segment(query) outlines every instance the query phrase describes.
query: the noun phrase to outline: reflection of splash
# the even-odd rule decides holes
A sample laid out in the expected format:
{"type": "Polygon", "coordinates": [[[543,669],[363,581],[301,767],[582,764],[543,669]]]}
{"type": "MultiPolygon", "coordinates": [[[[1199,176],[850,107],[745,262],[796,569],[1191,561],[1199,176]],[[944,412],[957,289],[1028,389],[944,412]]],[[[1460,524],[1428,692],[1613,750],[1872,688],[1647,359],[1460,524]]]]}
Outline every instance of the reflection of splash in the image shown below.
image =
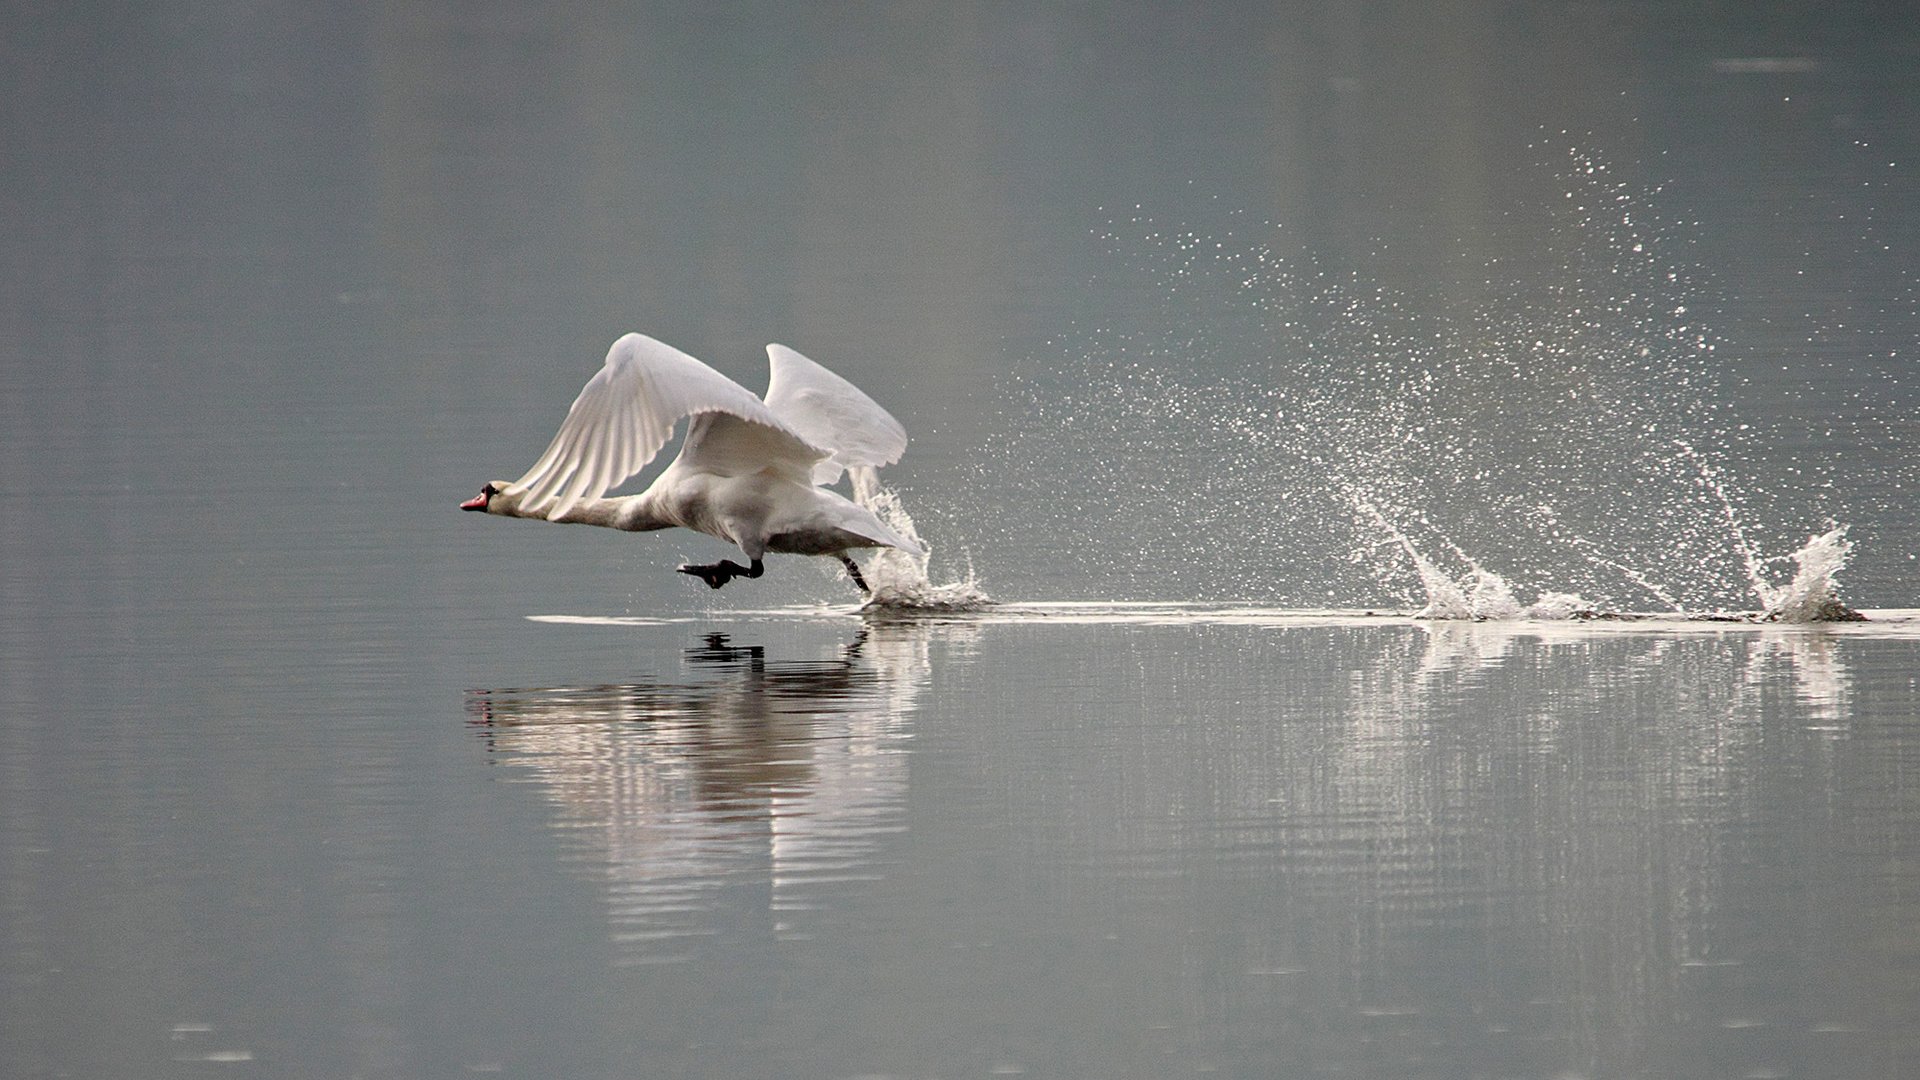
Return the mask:
{"type": "MultiPolygon", "coordinates": [[[[1781,888],[1782,864],[1819,868],[1826,835],[1861,844],[1891,827],[1849,806],[1880,807],[1896,764],[1850,744],[1850,717],[1907,713],[1908,680],[1856,686],[1847,664],[1887,648],[1843,629],[1757,626],[1658,634],[1573,625],[1486,622],[1359,626],[1277,633],[1253,643],[1230,627],[1197,640],[1222,656],[1215,666],[1145,651],[1138,684],[1116,687],[1112,697],[1179,720],[1113,738],[1110,759],[1078,767],[1126,782],[1125,798],[1096,803],[1061,848],[1101,846],[1130,861],[1158,837],[1119,837],[1100,812],[1119,805],[1128,819],[1171,832],[1192,881],[1173,887],[1172,909],[1223,902],[1277,915],[1235,945],[1254,979],[1207,1002],[1215,1015],[1269,1008],[1268,993],[1308,1017],[1298,1036],[1323,1072],[1465,1074],[1497,1057],[1511,1075],[1635,1075],[1672,1045],[1763,1025],[1784,1040],[1813,1022],[1853,1024],[1879,1006],[1868,993],[1818,1003],[1811,1019],[1750,989],[1778,959],[1777,918],[1800,930],[1801,913],[1754,904],[1744,892],[1781,888]],[[1882,782],[1856,787],[1846,769],[1879,770],[1882,782]],[[1186,849],[1217,847],[1220,868],[1186,849]],[[1340,672],[1303,685],[1303,669],[1340,672]]],[[[1814,982],[1848,966],[1805,959],[1814,982]]],[[[1897,905],[1893,883],[1862,904],[1897,905]]],[[[1911,822],[1910,799],[1889,811],[1911,822]]],[[[1189,934],[1213,929],[1196,917],[1189,934]]]]}
{"type": "MultiPolygon", "coordinates": [[[[1747,637],[1744,685],[1755,686],[1782,671],[1790,678],[1797,696],[1816,719],[1834,720],[1846,714],[1851,680],[1832,633],[1819,628],[1754,628],[1747,637]]],[[[1501,666],[1522,647],[1590,650],[1594,643],[1611,636],[1584,623],[1437,622],[1423,623],[1427,647],[1416,669],[1424,677],[1483,672],[1501,666]]],[[[1644,641],[1638,656],[1628,660],[1630,671],[1655,669],[1673,650],[1677,639],[1660,634],[1632,635],[1644,641]]],[[[1649,621],[1640,625],[1672,628],[1674,624],[1649,621]]]]}
{"type": "Polygon", "coordinates": [[[722,933],[714,912],[721,891],[744,887],[763,894],[764,933],[802,935],[796,916],[845,881],[874,876],[871,860],[887,834],[904,828],[900,813],[906,790],[905,721],[929,672],[927,631],[906,626],[862,629],[838,657],[827,662],[769,661],[760,646],[737,646],[721,633],[686,651],[686,663],[702,677],[684,682],[644,681],[612,686],[474,691],[467,710],[494,753],[543,787],[557,810],[556,824],[606,876],[613,934],[628,963],[688,960],[700,941],[722,933]]]}
{"type": "Polygon", "coordinates": [[[1831,729],[1837,729],[1849,714],[1852,680],[1834,638],[1826,634],[1775,633],[1758,636],[1749,643],[1746,680],[1747,686],[1756,687],[1764,683],[1770,671],[1784,669],[1790,673],[1796,694],[1808,711],[1810,719],[1819,721],[1831,729]]]}
{"type": "Polygon", "coordinates": [[[1426,625],[1426,648],[1416,668],[1420,675],[1430,677],[1450,673],[1492,668],[1502,663],[1513,651],[1519,635],[1508,630],[1496,629],[1510,625],[1496,622],[1490,624],[1439,620],[1426,625]],[[1489,624],[1496,630],[1484,632],[1489,624]]]}
{"type": "MultiPolygon", "coordinates": [[[[1721,913],[1751,859],[1731,825],[1765,820],[1755,803],[1769,797],[1752,762],[1765,753],[1771,716],[1802,715],[1786,732],[1824,732],[1849,713],[1849,676],[1834,634],[1811,630],[1763,629],[1682,637],[1594,633],[1582,627],[1488,622],[1428,624],[1419,691],[1389,681],[1353,702],[1345,763],[1356,785],[1340,798],[1359,807],[1381,804],[1391,819],[1425,838],[1410,888],[1444,910],[1445,892],[1423,893],[1419,881],[1455,882],[1479,869],[1517,878],[1543,909],[1517,919],[1555,928],[1535,943],[1556,971],[1552,992],[1534,1003],[1564,1015],[1568,1038],[1593,1062],[1635,1060],[1690,991],[1686,982],[1700,970],[1741,964],[1740,936],[1721,913]],[[1383,715],[1399,726],[1396,740],[1377,737],[1383,715]],[[1460,723],[1478,712],[1503,718],[1489,724],[1460,723]],[[1425,808],[1427,804],[1469,808],[1448,814],[1425,808]],[[1566,839],[1564,850],[1540,841],[1566,839]]],[[[1504,1036],[1524,1027],[1527,1017],[1496,1015],[1490,1030],[1504,1036]]],[[[1760,1021],[1708,1016],[1708,1028],[1760,1021]]]]}

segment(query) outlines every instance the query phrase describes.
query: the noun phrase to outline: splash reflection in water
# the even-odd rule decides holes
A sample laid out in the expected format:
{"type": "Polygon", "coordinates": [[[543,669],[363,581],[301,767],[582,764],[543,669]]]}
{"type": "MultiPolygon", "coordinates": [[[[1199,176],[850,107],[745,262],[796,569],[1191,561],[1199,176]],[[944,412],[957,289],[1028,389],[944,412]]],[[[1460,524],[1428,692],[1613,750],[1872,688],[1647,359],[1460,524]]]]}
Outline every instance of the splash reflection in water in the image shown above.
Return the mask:
{"type": "MultiPolygon", "coordinates": [[[[1887,740],[1886,718],[1910,715],[1912,686],[1887,674],[1887,653],[1910,655],[1908,644],[1773,627],[1707,634],[1561,632],[1554,624],[1437,624],[1284,632],[1252,639],[1205,627],[1183,654],[1143,655],[1139,686],[1104,692],[1166,722],[1106,734],[1080,769],[1125,791],[1119,818],[1088,814],[1057,839],[1061,851],[1101,849],[1117,874],[1132,867],[1141,925],[1184,941],[1231,923],[1231,939],[1195,961],[1204,1012],[1253,1029],[1282,1022],[1287,1044],[1320,1071],[1372,1075],[1880,1075],[1861,1064],[1909,1045],[1882,981],[1902,979],[1910,965],[1873,956],[1874,942],[1912,926],[1890,859],[1911,854],[1914,805],[1888,776],[1912,765],[1911,739],[1887,740]],[[1213,986],[1202,976],[1239,960],[1246,982],[1213,986]],[[1202,716],[1181,704],[1210,683],[1221,687],[1202,716]],[[1184,872],[1162,883],[1150,876],[1171,863],[1184,872]],[[1845,1060],[1832,1074],[1805,1066],[1845,1060]]],[[[1072,768],[1065,759],[1035,766],[1050,776],[1072,768]]]]}
{"type": "Polygon", "coordinates": [[[467,703],[471,721],[502,762],[542,787],[556,809],[555,827],[570,834],[574,857],[606,877],[609,914],[622,963],[659,963],[691,960],[702,942],[739,934],[805,937],[805,914],[838,889],[878,876],[875,856],[885,836],[903,829],[906,721],[929,670],[926,635],[907,629],[861,630],[837,657],[821,662],[769,660],[762,647],[735,645],[727,634],[713,633],[684,653],[685,681],[648,680],[619,685],[473,691],[467,703]],[[725,926],[716,915],[722,895],[757,891],[746,906],[767,913],[759,926],[725,926]]]}

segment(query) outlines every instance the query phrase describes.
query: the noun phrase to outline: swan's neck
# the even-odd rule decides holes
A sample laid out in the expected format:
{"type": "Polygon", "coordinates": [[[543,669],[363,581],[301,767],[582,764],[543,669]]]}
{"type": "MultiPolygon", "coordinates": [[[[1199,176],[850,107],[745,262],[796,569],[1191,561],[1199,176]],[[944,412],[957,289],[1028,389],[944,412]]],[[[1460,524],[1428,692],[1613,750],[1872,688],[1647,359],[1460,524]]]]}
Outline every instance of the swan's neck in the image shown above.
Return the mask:
{"type": "Polygon", "coordinates": [[[646,531],[666,528],[674,524],[660,515],[648,494],[643,494],[594,500],[577,505],[559,520],[563,522],[588,524],[631,531],[646,531]]]}
{"type": "MultiPolygon", "coordinates": [[[[635,495],[590,500],[578,504],[556,520],[563,523],[577,523],[633,531],[647,531],[668,528],[678,523],[661,514],[654,493],[650,491],[635,495]]],[[[523,510],[516,499],[506,498],[506,492],[501,492],[491,500],[487,510],[492,513],[543,520],[547,520],[546,513],[523,510]]]]}

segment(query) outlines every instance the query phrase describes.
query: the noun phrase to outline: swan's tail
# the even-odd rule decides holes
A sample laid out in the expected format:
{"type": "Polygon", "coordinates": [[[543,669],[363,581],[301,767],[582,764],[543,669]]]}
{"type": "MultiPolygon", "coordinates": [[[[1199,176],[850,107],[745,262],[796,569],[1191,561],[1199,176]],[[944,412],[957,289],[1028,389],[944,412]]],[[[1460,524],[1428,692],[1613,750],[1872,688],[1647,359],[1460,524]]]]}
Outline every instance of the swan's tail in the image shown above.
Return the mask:
{"type": "Polygon", "coordinates": [[[860,508],[868,512],[859,518],[842,522],[842,528],[871,540],[883,550],[894,550],[924,562],[929,554],[923,542],[916,537],[897,528],[882,518],[873,508],[864,505],[860,508]]]}

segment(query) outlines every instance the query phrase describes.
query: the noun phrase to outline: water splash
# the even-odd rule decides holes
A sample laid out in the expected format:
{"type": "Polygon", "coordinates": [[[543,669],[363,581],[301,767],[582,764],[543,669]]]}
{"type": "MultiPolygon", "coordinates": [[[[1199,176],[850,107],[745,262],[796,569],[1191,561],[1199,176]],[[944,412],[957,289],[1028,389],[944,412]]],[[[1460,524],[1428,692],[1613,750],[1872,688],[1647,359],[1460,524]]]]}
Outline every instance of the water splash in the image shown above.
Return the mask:
{"type": "Polygon", "coordinates": [[[1812,536],[1804,546],[1789,557],[1796,568],[1793,577],[1784,586],[1773,586],[1762,581],[1756,583],[1764,605],[1761,619],[1772,622],[1807,622],[1862,621],[1866,618],[1840,599],[1836,576],[1845,565],[1853,546],[1846,538],[1847,526],[1836,525],[1824,533],[1812,536]]]}
{"type": "Polygon", "coordinates": [[[1472,558],[1466,551],[1442,536],[1438,537],[1467,568],[1463,575],[1449,574],[1416,546],[1410,537],[1362,495],[1350,488],[1347,492],[1356,512],[1385,534],[1412,562],[1427,602],[1414,617],[1439,620],[1567,619],[1594,616],[1593,606],[1578,594],[1544,590],[1532,605],[1522,605],[1515,596],[1510,583],[1472,558]]]}
{"type": "MultiPolygon", "coordinates": [[[[1351,486],[1345,492],[1355,512],[1382,533],[1414,566],[1426,603],[1413,617],[1438,620],[1553,620],[1617,617],[1624,612],[1601,610],[1577,593],[1545,590],[1528,606],[1515,598],[1512,585],[1441,534],[1435,536],[1466,568],[1463,573],[1448,573],[1414,544],[1414,540],[1351,486]]],[[[1794,623],[1864,621],[1866,617],[1841,601],[1837,577],[1852,550],[1845,525],[1834,525],[1785,557],[1765,558],[1745,543],[1745,533],[1728,504],[1728,522],[1752,575],[1752,583],[1762,608],[1756,612],[1711,612],[1701,618],[1794,623]],[[1765,566],[1790,561],[1796,569],[1790,581],[1777,586],[1766,579],[1765,566]]],[[[1686,609],[1659,586],[1617,561],[1589,554],[1594,562],[1617,570],[1666,603],[1679,615],[1688,616],[1686,609]]],[[[1554,523],[1549,508],[1538,509],[1546,524],[1554,523]]],[[[1560,538],[1585,546],[1581,538],[1565,533],[1560,538]]]]}
{"type": "MultiPolygon", "coordinates": [[[[1462,576],[1448,573],[1419,551],[1401,531],[1383,520],[1379,522],[1413,563],[1427,602],[1415,618],[1480,621],[1509,619],[1552,620],[1618,617],[1626,612],[1601,610],[1578,594],[1546,590],[1530,605],[1521,606],[1506,579],[1459,553],[1469,569],[1462,576]]],[[[1783,585],[1768,584],[1763,577],[1755,581],[1763,605],[1758,612],[1709,612],[1699,618],[1763,622],[1806,623],[1866,620],[1866,616],[1843,603],[1836,578],[1852,549],[1844,526],[1813,536],[1800,550],[1768,561],[1755,556],[1756,563],[1791,561],[1796,568],[1792,579],[1783,585]]],[[[1644,587],[1667,600],[1675,612],[1684,617],[1694,617],[1656,586],[1642,581],[1644,587]]],[[[1632,574],[1631,570],[1604,558],[1601,562],[1632,574]]]]}
{"type": "Polygon", "coordinates": [[[1698,470],[1701,487],[1711,492],[1719,507],[1734,551],[1739,555],[1749,583],[1764,608],[1771,608],[1771,589],[1765,580],[1764,569],[1767,563],[1749,539],[1728,493],[1728,489],[1719,471],[1687,442],[1676,438],[1671,444],[1681,452],[1684,459],[1698,470]]]}
{"type": "MultiPolygon", "coordinates": [[[[1310,250],[1286,247],[1280,227],[1236,216],[1211,229],[1159,222],[1136,206],[1098,232],[1131,290],[1115,325],[1073,329],[1024,388],[1033,417],[988,451],[997,485],[1044,484],[1019,522],[996,522],[1014,547],[1072,536],[1081,560],[1106,571],[1094,585],[1136,594],[1376,607],[1383,588],[1433,618],[1553,618],[1662,609],[1687,616],[1731,612],[1782,619],[1839,607],[1780,602],[1768,571],[1799,557],[1829,589],[1847,554],[1833,544],[1768,559],[1762,551],[1783,549],[1809,492],[1739,491],[1740,460],[1766,461],[1772,445],[1750,430],[1721,386],[1720,335],[1702,322],[1705,272],[1690,263],[1690,226],[1661,219],[1648,192],[1621,180],[1595,155],[1575,148],[1551,168],[1566,191],[1548,207],[1516,208],[1514,231],[1531,249],[1443,269],[1455,292],[1401,293],[1367,276],[1365,262],[1335,270],[1310,250]],[[1036,460],[1070,464],[1072,476],[1018,467],[1036,460]]],[[[1374,254],[1384,272],[1399,266],[1384,244],[1374,254]]]]}
{"type": "Polygon", "coordinates": [[[880,613],[957,612],[978,611],[993,602],[979,586],[970,560],[965,578],[941,584],[932,583],[928,571],[933,547],[920,535],[896,492],[882,486],[873,467],[857,466],[849,469],[855,502],[869,510],[899,534],[921,545],[923,554],[916,556],[895,548],[880,548],[869,558],[864,574],[872,594],[863,609],[880,613]]]}

